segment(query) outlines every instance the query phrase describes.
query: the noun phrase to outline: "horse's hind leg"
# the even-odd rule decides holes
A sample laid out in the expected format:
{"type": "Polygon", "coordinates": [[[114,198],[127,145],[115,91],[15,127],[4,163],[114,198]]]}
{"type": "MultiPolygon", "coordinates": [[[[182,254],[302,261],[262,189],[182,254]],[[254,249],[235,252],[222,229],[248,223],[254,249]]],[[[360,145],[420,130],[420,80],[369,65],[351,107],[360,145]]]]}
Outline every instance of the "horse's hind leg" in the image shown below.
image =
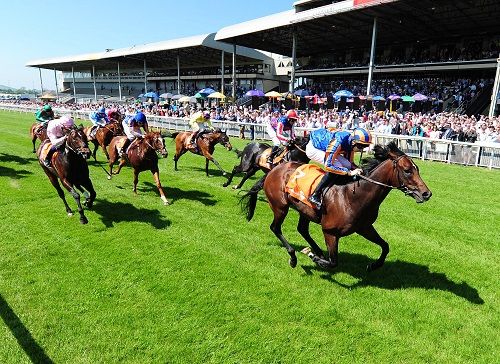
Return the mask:
{"type": "Polygon", "coordinates": [[[84,214],[83,208],[80,201],[80,196],[73,186],[66,180],[61,180],[61,181],[63,185],[69,192],[73,197],[78,207],[78,211],[80,215],[80,221],[83,225],[88,223],[88,221],[84,214]]]}
{"type": "Polygon", "coordinates": [[[373,226],[374,225],[370,225],[365,227],[361,230],[355,231],[360,235],[372,242],[380,246],[382,250],[380,257],[374,262],[368,265],[367,268],[368,271],[374,270],[380,268],[384,263],[387,256],[389,252],[389,246],[387,242],[380,237],[380,236],[373,226]]]}
{"type": "Polygon", "coordinates": [[[322,259],[324,259],[322,250],[321,249],[313,239],[310,234],[309,231],[310,220],[305,216],[302,214],[300,214],[299,221],[297,226],[297,230],[306,241],[308,242],[316,256],[317,256],[322,259]]]}
{"type": "Polygon", "coordinates": [[[233,189],[240,189],[247,179],[248,179],[254,175],[259,169],[260,168],[253,168],[251,169],[245,173],[242,179],[238,185],[233,187],[233,189]]]}
{"type": "Polygon", "coordinates": [[[297,264],[297,259],[294,248],[290,245],[283,235],[281,228],[284,220],[288,212],[289,206],[287,205],[280,208],[273,207],[274,219],[270,227],[271,230],[281,242],[283,246],[287,249],[287,251],[290,256],[289,264],[293,268],[295,268],[297,264]]]}
{"type": "Polygon", "coordinates": [[[85,206],[89,209],[91,209],[95,200],[96,196],[96,192],[95,191],[92,183],[90,179],[90,177],[86,182],[81,185],[88,191],[89,195],[85,200],[84,205],[85,206]]]}
{"type": "Polygon", "coordinates": [[[133,190],[134,194],[137,194],[137,189],[138,179],[139,171],[134,168],[133,173],[133,190]]]}
{"type": "Polygon", "coordinates": [[[72,216],[73,212],[69,206],[65,198],[64,192],[59,184],[57,177],[52,174],[51,173],[46,171],[46,173],[51,183],[57,191],[59,196],[63,202],[65,206],[66,211],[68,215],[68,216],[72,216]]]}
{"type": "Polygon", "coordinates": [[[338,247],[339,237],[331,232],[327,230],[323,230],[323,232],[328,251],[329,261],[318,261],[317,263],[322,267],[327,269],[331,269],[335,268],[338,264],[338,247]]]}
{"type": "Polygon", "coordinates": [[[166,197],[160,181],[159,172],[159,170],[158,169],[154,170],[154,168],[152,171],[155,182],[157,187],[160,194],[161,200],[163,201],[164,205],[169,205],[169,202],[166,197]]]}
{"type": "Polygon", "coordinates": [[[223,187],[227,187],[232,181],[233,178],[235,174],[240,173],[241,173],[242,169],[241,164],[235,165],[227,180],[223,185],[223,187]]]}
{"type": "Polygon", "coordinates": [[[37,136],[35,135],[33,136],[32,137],[32,142],[33,148],[32,152],[35,153],[36,153],[36,144],[37,136]]]}

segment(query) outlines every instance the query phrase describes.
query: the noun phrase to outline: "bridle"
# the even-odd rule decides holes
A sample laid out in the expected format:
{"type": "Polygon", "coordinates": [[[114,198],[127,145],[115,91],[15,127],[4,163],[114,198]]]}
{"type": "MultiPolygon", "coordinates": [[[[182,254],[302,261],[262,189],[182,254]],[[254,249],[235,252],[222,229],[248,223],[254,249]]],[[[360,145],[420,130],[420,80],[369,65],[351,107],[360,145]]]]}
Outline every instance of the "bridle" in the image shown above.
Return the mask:
{"type": "MultiPolygon", "coordinates": [[[[397,168],[397,165],[400,159],[407,156],[403,154],[397,158],[392,160],[393,168],[396,170],[397,174],[398,182],[399,186],[394,186],[390,185],[377,181],[374,180],[366,176],[360,175],[357,176],[371,183],[392,189],[397,189],[401,191],[406,195],[410,195],[414,192],[408,188],[404,183],[401,176],[401,172],[399,168],[397,168]]],[[[411,162],[416,169],[414,162],[410,159],[411,162]]],[[[376,169],[381,166],[380,165],[375,168],[376,169]]]]}
{"type": "MultiPolygon", "coordinates": [[[[65,149],[71,151],[77,155],[81,156],[81,157],[85,158],[85,157],[81,150],[76,149],[69,145],[68,141],[66,141],[65,144],[65,149]]],[[[68,136],[70,135],[72,131],[78,132],[78,129],[74,128],[72,128],[74,129],[69,131],[68,136]]]]}

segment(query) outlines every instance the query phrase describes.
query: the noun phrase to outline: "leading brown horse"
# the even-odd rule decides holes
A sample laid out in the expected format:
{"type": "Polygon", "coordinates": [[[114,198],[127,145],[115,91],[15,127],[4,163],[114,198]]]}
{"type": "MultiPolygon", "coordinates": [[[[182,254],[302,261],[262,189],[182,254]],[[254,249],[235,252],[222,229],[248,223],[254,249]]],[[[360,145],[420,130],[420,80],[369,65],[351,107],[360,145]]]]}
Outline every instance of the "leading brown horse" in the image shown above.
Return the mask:
{"type": "Polygon", "coordinates": [[[226,175],[226,173],[212,155],[215,149],[215,145],[219,143],[225,147],[228,151],[232,149],[229,138],[224,130],[216,129],[213,131],[203,131],[199,133],[196,142],[196,149],[192,147],[190,140],[191,140],[192,132],[180,132],[172,133],[171,137],[175,138],[176,152],[173,159],[175,164],[175,170],[178,171],[177,162],[183,154],[189,151],[195,154],[201,155],[206,158],[206,163],[205,167],[206,175],[209,176],[208,169],[209,161],[212,161],[223,174],[226,175]]]}
{"type": "Polygon", "coordinates": [[[137,186],[139,173],[146,170],[150,170],[153,175],[162,200],[165,206],[169,204],[162,187],[159,175],[158,160],[157,151],[164,157],[168,155],[163,138],[159,132],[149,132],[140,139],[135,139],[126,150],[126,157],[121,158],[118,169],[113,173],[113,166],[119,157],[117,145],[121,138],[126,138],[126,136],[121,136],[113,138],[109,146],[109,180],[113,174],[119,174],[120,170],[126,163],[127,158],[134,170],[133,188],[133,192],[137,194],[137,186]]]}
{"type": "Polygon", "coordinates": [[[64,193],[59,184],[58,178],[64,187],[68,190],[75,200],[77,204],[81,223],[85,225],[88,221],[84,214],[82,206],[80,202],[80,196],[76,189],[80,190],[86,197],[84,204],[87,208],[91,208],[95,199],[96,194],[89,176],[89,169],[86,161],[91,155],[87,140],[82,128],[73,127],[68,133],[66,139],[64,152],[55,152],[52,156],[51,163],[51,167],[47,168],[43,163],[47,151],[50,147],[50,141],[47,139],[42,142],[38,149],[37,153],[40,164],[52,184],[57,191],[65,206],[67,214],[71,217],[72,211],[65,198],[64,193]],[[89,195],[87,196],[84,190],[88,191],[89,195]]]}
{"type": "Polygon", "coordinates": [[[121,117],[118,113],[116,119],[112,119],[109,123],[101,127],[95,132],[95,136],[91,138],[90,133],[92,127],[87,127],[84,129],[89,141],[94,144],[93,157],[96,161],[96,152],[99,146],[100,146],[109,161],[109,156],[107,148],[114,136],[124,135],[123,128],[121,122],[121,117]]]}
{"type": "Polygon", "coordinates": [[[377,218],[380,205],[392,189],[397,189],[412,197],[419,203],[429,200],[432,194],[420,176],[418,168],[409,156],[400,151],[393,142],[384,147],[378,145],[374,147],[375,158],[363,166],[365,177],[359,181],[346,180],[344,184],[331,186],[324,194],[322,209],[317,211],[285,192],[285,187],[291,176],[300,164],[293,161],[279,165],[273,169],[253,186],[251,190],[240,199],[247,214],[247,220],[251,220],[255,210],[258,191],[263,187],[274,216],[270,228],[287,250],[290,256],[290,266],[295,267],[297,263],[295,251],[282,234],[281,227],[290,207],[296,208],[300,215],[297,230],[310,245],[313,251],[308,254],[315,263],[324,268],[335,268],[338,263],[338,244],[341,237],[356,233],[381,247],[382,252],[379,258],[368,266],[367,270],[373,270],[382,266],[389,251],[389,246],[379,235],[373,225],[377,218]],[[309,234],[309,225],[311,221],[321,225],[328,252],[328,261],[323,256],[323,252],[309,234]]]}

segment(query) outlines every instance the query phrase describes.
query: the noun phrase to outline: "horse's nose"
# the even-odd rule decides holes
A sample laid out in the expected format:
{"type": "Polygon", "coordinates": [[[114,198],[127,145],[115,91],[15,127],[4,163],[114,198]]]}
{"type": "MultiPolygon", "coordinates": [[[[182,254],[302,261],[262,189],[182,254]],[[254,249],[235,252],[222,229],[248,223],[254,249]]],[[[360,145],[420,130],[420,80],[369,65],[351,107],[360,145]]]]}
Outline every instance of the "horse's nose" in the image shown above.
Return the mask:
{"type": "Polygon", "coordinates": [[[429,189],[428,191],[425,191],[422,195],[423,199],[427,201],[428,200],[429,200],[432,195],[432,193],[429,189]]]}

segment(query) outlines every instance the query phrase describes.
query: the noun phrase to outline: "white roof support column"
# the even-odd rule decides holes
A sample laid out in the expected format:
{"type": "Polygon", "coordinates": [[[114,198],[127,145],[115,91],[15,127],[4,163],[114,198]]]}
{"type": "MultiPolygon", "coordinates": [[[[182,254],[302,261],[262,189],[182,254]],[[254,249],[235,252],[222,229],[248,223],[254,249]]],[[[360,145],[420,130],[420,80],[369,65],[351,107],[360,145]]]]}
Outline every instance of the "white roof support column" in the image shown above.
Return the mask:
{"type": "Polygon", "coordinates": [[[232,94],[233,102],[237,101],[236,100],[236,44],[233,44],[232,64],[232,94]]]}
{"type": "Polygon", "coordinates": [[[41,72],[41,68],[38,68],[39,70],[40,85],[41,87],[41,94],[43,95],[44,90],[43,85],[42,75],[41,72]]]}
{"type": "Polygon", "coordinates": [[[225,69],[224,60],[224,54],[225,54],[224,50],[222,50],[221,59],[221,89],[220,91],[223,95],[224,93],[224,82],[225,84],[224,75],[224,67],[225,69]]]}
{"type": "Polygon", "coordinates": [[[489,117],[494,117],[498,99],[498,94],[500,90],[500,55],[499,53],[499,58],[497,58],[497,67],[495,79],[492,92],[491,101],[489,112],[489,117]]]}
{"type": "Polygon", "coordinates": [[[93,80],[94,96],[94,100],[97,104],[97,95],[96,82],[95,71],[95,67],[96,66],[92,65],[92,76],[93,80]]]}
{"type": "Polygon", "coordinates": [[[180,68],[180,56],[181,55],[177,54],[177,93],[180,94],[181,94],[181,85],[180,68]]]}
{"type": "Polygon", "coordinates": [[[145,89],[144,93],[147,93],[148,92],[147,87],[147,74],[146,59],[144,59],[144,91],[145,89]]]}
{"type": "Polygon", "coordinates": [[[375,16],[373,24],[372,39],[371,45],[368,75],[367,88],[367,96],[371,95],[371,87],[373,75],[374,65],[375,51],[376,45],[377,23],[377,19],[375,16]]]}
{"type": "Polygon", "coordinates": [[[71,69],[72,71],[72,81],[73,91],[74,101],[76,104],[77,99],[76,98],[76,91],[75,80],[74,69],[73,65],[71,69]]]}
{"type": "Polygon", "coordinates": [[[57,100],[59,99],[58,86],[57,77],[56,70],[54,67],[54,73],[55,83],[56,99],[57,100]]]}
{"type": "Polygon", "coordinates": [[[121,63],[117,62],[118,79],[118,83],[119,97],[120,102],[122,99],[122,92],[121,81],[120,64],[121,63]]]}
{"type": "Polygon", "coordinates": [[[297,37],[297,33],[296,29],[294,29],[292,35],[292,65],[290,81],[289,88],[289,92],[291,92],[292,93],[294,89],[295,79],[296,57],[297,37]]]}

